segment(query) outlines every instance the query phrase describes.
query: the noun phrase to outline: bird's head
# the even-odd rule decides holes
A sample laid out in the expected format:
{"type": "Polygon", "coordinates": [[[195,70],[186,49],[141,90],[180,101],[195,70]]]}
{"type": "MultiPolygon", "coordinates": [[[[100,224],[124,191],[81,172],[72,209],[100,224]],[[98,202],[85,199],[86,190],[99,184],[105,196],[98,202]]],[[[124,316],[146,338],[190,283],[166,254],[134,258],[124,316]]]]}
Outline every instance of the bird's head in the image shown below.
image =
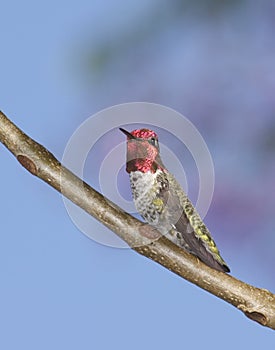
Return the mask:
{"type": "Polygon", "coordinates": [[[119,129],[127,136],[127,165],[126,169],[128,173],[135,171],[147,172],[150,171],[154,173],[158,169],[164,169],[159,153],[159,147],[158,138],[157,134],[153,131],[148,129],[137,129],[130,132],[122,128],[119,129]]]}

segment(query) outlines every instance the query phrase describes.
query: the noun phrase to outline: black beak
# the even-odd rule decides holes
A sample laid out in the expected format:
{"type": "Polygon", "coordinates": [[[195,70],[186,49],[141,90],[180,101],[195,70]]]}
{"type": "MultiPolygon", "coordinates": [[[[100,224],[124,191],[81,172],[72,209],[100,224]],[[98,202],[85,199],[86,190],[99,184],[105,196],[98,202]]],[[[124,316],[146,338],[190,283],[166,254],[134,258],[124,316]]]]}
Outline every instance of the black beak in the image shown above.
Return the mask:
{"type": "Polygon", "coordinates": [[[135,138],[131,133],[126,130],[122,128],[119,128],[119,130],[125,134],[129,139],[135,139],[135,138]]]}

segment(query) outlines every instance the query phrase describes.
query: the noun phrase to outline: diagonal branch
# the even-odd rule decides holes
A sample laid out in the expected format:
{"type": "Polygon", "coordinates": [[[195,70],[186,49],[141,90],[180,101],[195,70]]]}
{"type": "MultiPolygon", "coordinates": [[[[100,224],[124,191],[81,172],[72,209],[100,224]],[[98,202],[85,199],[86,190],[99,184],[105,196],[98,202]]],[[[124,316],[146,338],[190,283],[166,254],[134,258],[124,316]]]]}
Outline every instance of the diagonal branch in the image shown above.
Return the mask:
{"type": "Polygon", "coordinates": [[[30,138],[15,125],[0,111],[0,140],[25,168],[34,175],[40,178],[105,225],[119,236],[139,253],[157,262],[173,272],[240,309],[247,317],[265,326],[275,329],[275,295],[267,290],[254,287],[224,273],[212,269],[174,244],[166,238],[161,236],[154,228],[141,222],[122,210],[88,185],[63,166],[47,149],[30,138]],[[161,237],[152,242],[150,238],[161,237]]]}

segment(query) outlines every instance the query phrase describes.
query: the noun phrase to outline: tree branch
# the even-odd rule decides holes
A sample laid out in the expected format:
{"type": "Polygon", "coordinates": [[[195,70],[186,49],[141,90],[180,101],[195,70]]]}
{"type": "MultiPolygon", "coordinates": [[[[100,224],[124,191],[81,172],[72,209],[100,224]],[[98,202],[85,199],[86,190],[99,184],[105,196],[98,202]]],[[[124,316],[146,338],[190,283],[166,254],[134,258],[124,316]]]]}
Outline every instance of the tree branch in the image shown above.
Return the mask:
{"type": "Polygon", "coordinates": [[[132,249],[162,265],[171,271],[231,304],[239,309],[249,318],[265,326],[275,329],[275,295],[267,290],[254,287],[224,273],[212,269],[190,254],[181,249],[159,233],[152,227],[139,221],[122,210],[88,185],[63,166],[47,149],[30,138],[16,126],[0,111],[0,140],[27,170],[47,183],[106,226],[128,243],[132,249]],[[152,242],[150,238],[160,237],[152,242]]]}

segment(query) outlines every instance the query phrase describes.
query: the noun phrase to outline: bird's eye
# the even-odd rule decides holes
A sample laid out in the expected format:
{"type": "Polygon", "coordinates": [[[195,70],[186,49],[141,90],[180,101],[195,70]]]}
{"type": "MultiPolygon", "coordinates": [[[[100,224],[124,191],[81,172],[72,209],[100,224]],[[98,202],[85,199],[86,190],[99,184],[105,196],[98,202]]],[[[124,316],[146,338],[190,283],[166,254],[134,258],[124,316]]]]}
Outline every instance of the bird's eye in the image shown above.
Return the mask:
{"type": "Polygon", "coordinates": [[[153,146],[158,147],[158,140],[154,137],[152,137],[148,140],[153,146]]]}

